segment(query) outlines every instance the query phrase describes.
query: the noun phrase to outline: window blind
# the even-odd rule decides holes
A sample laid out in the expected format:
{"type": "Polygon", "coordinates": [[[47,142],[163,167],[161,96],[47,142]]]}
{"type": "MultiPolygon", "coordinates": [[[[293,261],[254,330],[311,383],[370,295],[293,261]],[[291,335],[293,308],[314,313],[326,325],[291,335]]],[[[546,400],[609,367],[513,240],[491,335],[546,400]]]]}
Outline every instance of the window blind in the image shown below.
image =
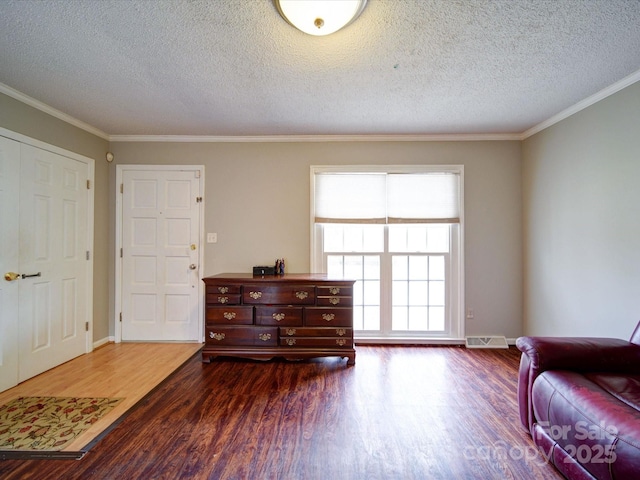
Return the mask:
{"type": "Polygon", "coordinates": [[[386,174],[335,173],[337,174],[315,174],[315,211],[316,223],[386,223],[386,174]]]}
{"type": "Polygon", "coordinates": [[[458,173],[439,173],[315,173],[315,223],[460,223],[460,177],[458,173]]]}
{"type": "Polygon", "coordinates": [[[387,174],[387,223],[459,223],[459,175],[447,173],[430,173],[428,174],[387,174]]]}

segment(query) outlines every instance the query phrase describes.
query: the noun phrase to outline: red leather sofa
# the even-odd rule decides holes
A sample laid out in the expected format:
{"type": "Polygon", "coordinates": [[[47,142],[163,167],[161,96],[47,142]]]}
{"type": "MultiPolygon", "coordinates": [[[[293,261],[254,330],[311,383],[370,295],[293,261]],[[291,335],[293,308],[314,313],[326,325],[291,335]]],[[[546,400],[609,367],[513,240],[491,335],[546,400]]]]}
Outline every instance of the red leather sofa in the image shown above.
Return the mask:
{"type": "Polygon", "coordinates": [[[531,436],[540,453],[568,479],[640,479],[640,322],[628,341],[609,338],[567,337],[520,337],[515,344],[522,353],[519,370],[518,393],[520,420],[531,436]]]}

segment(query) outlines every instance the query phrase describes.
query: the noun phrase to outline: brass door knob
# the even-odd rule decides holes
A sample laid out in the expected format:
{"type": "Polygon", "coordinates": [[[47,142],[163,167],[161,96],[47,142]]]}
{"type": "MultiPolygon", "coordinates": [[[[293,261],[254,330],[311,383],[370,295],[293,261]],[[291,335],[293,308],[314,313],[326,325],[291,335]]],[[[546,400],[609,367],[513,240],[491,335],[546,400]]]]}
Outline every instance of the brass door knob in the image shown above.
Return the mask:
{"type": "Polygon", "coordinates": [[[13,272],[9,272],[5,273],[4,277],[6,281],[13,281],[20,278],[20,274],[13,272]]]}

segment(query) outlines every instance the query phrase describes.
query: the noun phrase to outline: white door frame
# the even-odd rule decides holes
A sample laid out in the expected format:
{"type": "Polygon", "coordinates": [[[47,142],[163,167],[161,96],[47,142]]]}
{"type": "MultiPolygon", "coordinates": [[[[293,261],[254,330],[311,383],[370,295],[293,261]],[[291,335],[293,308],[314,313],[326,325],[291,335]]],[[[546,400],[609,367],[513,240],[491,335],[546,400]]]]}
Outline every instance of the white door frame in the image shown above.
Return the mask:
{"type": "MultiPolygon", "coordinates": [[[[204,165],[154,165],[122,164],[116,166],[116,214],[115,237],[115,282],[114,341],[119,344],[122,340],[122,326],[121,322],[122,302],[122,260],[121,255],[123,230],[122,229],[122,211],[123,207],[121,189],[123,182],[124,171],[142,170],[153,171],[174,171],[195,170],[200,172],[199,180],[200,188],[200,194],[202,198],[199,230],[200,228],[198,263],[200,272],[204,263],[204,203],[205,199],[204,190],[205,182],[204,165]]],[[[204,290],[204,282],[198,281],[198,330],[201,336],[200,341],[204,343],[204,304],[203,300],[204,290]]]]}
{"type": "MultiPolygon", "coordinates": [[[[0,192],[0,219],[2,220],[0,238],[0,261],[1,273],[20,272],[20,225],[19,212],[21,157],[22,144],[12,139],[0,136],[0,192]]],[[[0,278],[0,392],[19,384],[20,351],[19,342],[20,285],[18,281],[9,281],[0,278]]]]}
{"type": "Polygon", "coordinates": [[[84,156],[38,140],[4,128],[0,127],[0,135],[27,145],[31,146],[76,160],[83,163],[87,164],[88,170],[88,178],[90,186],[87,204],[88,213],[87,224],[87,243],[90,254],[90,261],[86,262],[88,284],[87,287],[87,312],[88,316],[86,320],[89,326],[88,331],[86,331],[85,352],[88,353],[93,350],[93,300],[94,250],[94,226],[95,166],[95,160],[89,157],[84,156]]]}

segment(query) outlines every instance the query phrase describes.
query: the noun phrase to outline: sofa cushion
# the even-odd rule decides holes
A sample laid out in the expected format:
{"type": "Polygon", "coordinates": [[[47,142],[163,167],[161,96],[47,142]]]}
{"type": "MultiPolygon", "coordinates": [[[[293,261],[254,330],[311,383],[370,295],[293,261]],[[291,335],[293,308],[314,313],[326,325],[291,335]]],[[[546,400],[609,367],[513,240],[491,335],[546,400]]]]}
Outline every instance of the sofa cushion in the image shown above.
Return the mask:
{"type": "MultiPolygon", "coordinates": [[[[547,436],[597,478],[637,478],[640,473],[640,412],[636,407],[639,393],[636,389],[638,376],[631,376],[629,382],[624,382],[621,374],[590,374],[591,378],[576,372],[558,370],[543,372],[535,381],[532,389],[533,407],[538,429],[544,431],[547,436]]],[[[535,443],[541,445],[540,440],[532,429],[535,443]]]]}
{"type": "Polygon", "coordinates": [[[595,374],[586,374],[585,376],[594,383],[607,392],[621,401],[633,408],[640,411],[640,375],[630,375],[608,374],[597,373],[595,374]]]}

